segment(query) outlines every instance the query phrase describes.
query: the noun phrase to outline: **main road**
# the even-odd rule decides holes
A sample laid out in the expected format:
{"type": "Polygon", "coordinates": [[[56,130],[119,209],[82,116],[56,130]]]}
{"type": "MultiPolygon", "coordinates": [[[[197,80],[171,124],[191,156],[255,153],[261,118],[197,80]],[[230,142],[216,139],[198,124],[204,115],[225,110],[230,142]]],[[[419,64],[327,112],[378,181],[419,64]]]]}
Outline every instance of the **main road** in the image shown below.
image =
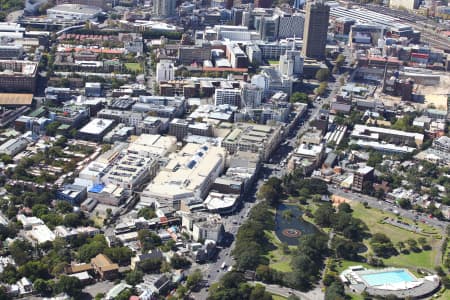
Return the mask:
{"type": "MultiPolygon", "coordinates": [[[[204,276],[206,283],[202,289],[197,292],[192,292],[191,295],[194,299],[206,299],[208,294],[209,285],[219,281],[226,272],[228,267],[234,264],[231,252],[234,247],[234,242],[239,226],[247,219],[249,211],[259,202],[256,198],[256,193],[266,178],[274,176],[280,178],[286,174],[286,168],[282,167],[279,163],[290,156],[297,143],[298,138],[310,129],[310,121],[316,119],[323,105],[330,103],[337,93],[338,88],[336,80],[329,85],[331,91],[323,101],[314,101],[313,107],[309,109],[306,117],[301,121],[303,124],[298,130],[291,133],[271,157],[271,163],[263,164],[257,181],[252,191],[250,191],[238,213],[233,215],[224,217],[224,223],[225,231],[233,236],[233,241],[229,247],[224,248],[220,248],[216,261],[204,265],[200,265],[199,268],[204,276]],[[221,268],[225,264],[227,268],[221,268]]],[[[286,296],[293,293],[297,294],[304,299],[318,300],[324,297],[323,293],[319,287],[307,293],[302,293],[295,290],[274,285],[265,285],[269,292],[286,296]]]]}

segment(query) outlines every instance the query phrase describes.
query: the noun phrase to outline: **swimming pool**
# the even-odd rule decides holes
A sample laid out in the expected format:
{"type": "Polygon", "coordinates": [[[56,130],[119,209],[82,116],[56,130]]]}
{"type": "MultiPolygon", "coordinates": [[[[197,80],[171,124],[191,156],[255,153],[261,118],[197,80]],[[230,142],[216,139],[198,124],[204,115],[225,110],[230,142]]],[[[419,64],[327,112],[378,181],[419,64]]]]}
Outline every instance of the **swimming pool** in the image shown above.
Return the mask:
{"type": "Polygon", "coordinates": [[[387,284],[393,284],[403,282],[410,282],[416,280],[408,271],[399,269],[401,270],[386,271],[382,272],[369,274],[361,274],[362,279],[370,286],[377,286],[387,284]]]}

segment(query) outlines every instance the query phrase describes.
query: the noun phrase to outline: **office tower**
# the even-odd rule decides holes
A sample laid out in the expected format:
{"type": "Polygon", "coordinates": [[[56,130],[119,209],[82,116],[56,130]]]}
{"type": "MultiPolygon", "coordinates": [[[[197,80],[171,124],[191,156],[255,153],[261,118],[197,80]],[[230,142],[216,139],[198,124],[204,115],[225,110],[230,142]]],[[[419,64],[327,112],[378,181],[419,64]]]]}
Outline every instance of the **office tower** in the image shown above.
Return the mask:
{"type": "Polygon", "coordinates": [[[298,9],[299,9],[304,5],[305,1],[306,0],[294,0],[294,3],[293,8],[298,9]]]}
{"type": "Polygon", "coordinates": [[[260,106],[261,104],[262,99],[263,89],[255,85],[251,84],[246,84],[242,87],[241,92],[241,98],[243,106],[252,108],[256,108],[260,106]]]}
{"type": "Polygon", "coordinates": [[[161,60],[161,61],[157,63],[156,72],[156,82],[173,80],[175,76],[175,68],[173,62],[169,60],[161,60]]]}
{"type": "Polygon", "coordinates": [[[264,16],[262,17],[261,18],[261,22],[259,26],[259,32],[262,40],[267,41],[274,41],[277,39],[278,25],[278,18],[273,16],[269,17],[264,16]]]}
{"type": "Polygon", "coordinates": [[[291,76],[296,75],[300,75],[304,72],[303,71],[304,58],[301,56],[300,51],[294,50],[288,50],[287,49],[286,54],[280,56],[279,65],[279,70],[282,75],[291,76]]]}
{"type": "Polygon", "coordinates": [[[157,17],[163,17],[161,18],[174,16],[176,13],[176,0],[155,0],[153,3],[154,7],[153,8],[154,15],[157,17]]]}
{"type": "Polygon", "coordinates": [[[277,38],[280,39],[296,37],[301,38],[303,37],[304,30],[305,16],[304,14],[298,13],[290,14],[284,13],[279,15],[278,22],[278,34],[277,38]]]}
{"type": "Polygon", "coordinates": [[[323,3],[319,2],[314,3],[309,2],[306,6],[306,14],[304,30],[303,41],[302,56],[307,57],[321,59],[325,59],[325,52],[327,36],[330,8],[323,3]]]}

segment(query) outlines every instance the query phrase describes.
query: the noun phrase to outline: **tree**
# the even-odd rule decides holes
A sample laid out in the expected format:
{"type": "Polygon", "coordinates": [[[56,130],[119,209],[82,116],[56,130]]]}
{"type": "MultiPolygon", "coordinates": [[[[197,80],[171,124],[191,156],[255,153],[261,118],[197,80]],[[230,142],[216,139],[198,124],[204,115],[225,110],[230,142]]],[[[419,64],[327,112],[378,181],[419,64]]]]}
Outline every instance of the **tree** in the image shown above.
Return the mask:
{"type": "Polygon", "coordinates": [[[367,165],[373,167],[375,167],[379,165],[383,161],[383,157],[381,153],[380,152],[372,151],[371,153],[370,151],[368,162],[367,160],[367,165]]]}
{"type": "Polygon", "coordinates": [[[78,278],[64,275],[62,275],[56,283],[55,285],[55,289],[56,293],[67,293],[69,296],[77,298],[81,293],[82,287],[83,287],[81,282],[78,278]]]}
{"type": "Polygon", "coordinates": [[[104,250],[104,254],[109,257],[112,261],[117,263],[120,264],[124,264],[130,262],[130,260],[133,254],[133,251],[128,247],[122,246],[124,247],[117,247],[107,248],[104,250]]]}
{"type": "Polygon", "coordinates": [[[407,240],[406,241],[407,245],[408,244],[410,250],[414,252],[420,252],[421,250],[418,246],[418,245],[417,241],[411,238],[407,240]]]}
{"type": "Polygon", "coordinates": [[[0,273],[0,281],[6,283],[10,284],[14,284],[20,279],[20,275],[18,273],[16,269],[13,265],[9,264],[5,266],[2,273],[0,273]]]}
{"type": "Polygon", "coordinates": [[[35,204],[34,206],[33,204],[32,210],[33,216],[40,218],[44,215],[46,215],[49,211],[49,209],[47,205],[41,204],[35,204]]]}
{"type": "Polygon", "coordinates": [[[300,92],[296,92],[291,95],[290,100],[291,103],[302,103],[309,104],[309,102],[310,102],[307,94],[305,93],[300,92]]]}
{"type": "Polygon", "coordinates": [[[162,241],[160,237],[155,233],[147,229],[143,229],[138,232],[138,240],[139,240],[144,252],[154,249],[162,245],[162,241]]]}
{"type": "Polygon", "coordinates": [[[345,292],[343,284],[339,281],[335,281],[326,289],[325,296],[325,300],[345,300],[346,298],[345,296],[345,292]]]}
{"type": "Polygon", "coordinates": [[[56,210],[61,213],[64,214],[69,213],[73,211],[73,207],[69,202],[65,201],[58,201],[56,204],[56,210]]]}
{"type": "Polygon", "coordinates": [[[162,261],[161,259],[151,258],[149,259],[147,259],[141,262],[139,267],[143,272],[148,273],[158,273],[160,270],[162,265],[162,261]]]}
{"type": "Polygon", "coordinates": [[[81,225],[82,223],[83,216],[82,213],[69,213],[65,215],[63,220],[63,224],[68,227],[77,227],[81,225]]]}
{"type": "Polygon", "coordinates": [[[409,199],[407,199],[401,198],[396,201],[399,206],[404,209],[411,209],[412,207],[412,205],[409,199]]]}
{"type": "Polygon", "coordinates": [[[351,207],[348,203],[344,202],[340,204],[339,203],[338,210],[339,212],[352,213],[353,211],[351,207]]]}
{"type": "Polygon", "coordinates": [[[104,236],[96,235],[93,239],[89,241],[89,243],[82,245],[78,250],[78,259],[81,261],[85,262],[89,262],[91,260],[90,259],[103,252],[107,247],[106,240],[105,242],[104,236]]]}
{"type": "Polygon", "coordinates": [[[324,204],[320,205],[314,213],[314,219],[317,224],[323,227],[330,227],[333,223],[335,209],[328,203],[324,204]]]}
{"type": "Polygon", "coordinates": [[[321,82],[327,81],[330,75],[330,73],[329,69],[325,68],[321,69],[320,69],[316,72],[315,79],[321,82]]]}
{"type": "Polygon", "coordinates": [[[328,86],[327,82],[321,82],[318,87],[314,90],[314,93],[317,95],[323,95],[325,93],[328,86]]]}
{"type": "Polygon", "coordinates": [[[129,300],[130,298],[133,294],[132,290],[128,288],[124,290],[114,299],[117,300],[129,300]]]}
{"type": "Polygon", "coordinates": [[[197,269],[187,277],[186,284],[189,289],[191,289],[197,286],[203,280],[203,276],[200,270],[198,269],[197,269]]]}
{"type": "Polygon", "coordinates": [[[134,286],[140,283],[143,279],[144,273],[138,270],[133,270],[126,275],[125,280],[127,283],[133,286],[134,286]]]}
{"type": "Polygon", "coordinates": [[[46,127],[46,134],[50,136],[55,136],[57,131],[57,129],[61,124],[60,122],[56,121],[49,123],[46,127]]]}
{"type": "Polygon", "coordinates": [[[16,264],[20,266],[26,263],[31,260],[32,260],[33,247],[31,243],[25,240],[18,239],[9,245],[9,250],[11,254],[12,257],[16,263],[16,264]]]}
{"type": "Polygon", "coordinates": [[[263,184],[260,188],[258,192],[258,198],[260,199],[264,199],[268,204],[272,206],[276,206],[278,204],[280,197],[280,195],[275,188],[271,185],[267,184],[263,184]]]}
{"type": "Polygon", "coordinates": [[[259,284],[255,285],[251,291],[249,299],[252,300],[272,300],[272,296],[270,293],[266,292],[265,287],[259,284]]]}
{"type": "Polygon", "coordinates": [[[47,295],[51,293],[51,286],[48,281],[45,280],[41,278],[37,278],[33,283],[33,286],[37,293],[41,294],[42,295],[47,295]]]}
{"type": "Polygon", "coordinates": [[[177,289],[176,291],[177,299],[184,299],[186,296],[188,292],[188,288],[186,286],[182,285],[180,285],[177,289]]]}
{"type": "Polygon", "coordinates": [[[167,273],[171,271],[171,267],[170,263],[169,263],[166,260],[162,261],[162,262],[160,266],[160,272],[163,273],[167,273]]]}
{"type": "Polygon", "coordinates": [[[142,217],[147,220],[157,217],[155,212],[152,208],[148,207],[144,207],[140,209],[138,213],[138,217],[142,217]]]}
{"type": "Polygon", "coordinates": [[[341,67],[345,61],[345,56],[343,54],[339,54],[336,60],[336,65],[339,67],[341,67]]]}
{"type": "Polygon", "coordinates": [[[33,281],[39,278],[44,279],[50,279],[50,275],[48,272],[48,266],[43,264],[39,261],[28,261],[23,265],[18,268],[18,271],[21,276],[22,277],[26,277],[33,281]]]}
{"type": "Polygon", "coordinates": [[[376,255],[382,257],[389,257],[392,255],[396,254],[396,250],[393,246],[392,241],[383,233],[375,233],[372,237],[370,241],[370,243],[371,247],[375,254],[376,255]]]}
{"type": "Polygon", "coordinates": [[[171,265],[174,269],[183,269],[188,268],[191,264],[191,262],[185,258],[178,255],[179,254],[174,254],[171,259],[170,261],[171,265]]]}
{"type": "Polygon", "coordinates": [[[403,253],[403,252],[405,249],[405,243],[401,241],[398,241],[396,245],[399,251],[399,252],[403,253]]]}

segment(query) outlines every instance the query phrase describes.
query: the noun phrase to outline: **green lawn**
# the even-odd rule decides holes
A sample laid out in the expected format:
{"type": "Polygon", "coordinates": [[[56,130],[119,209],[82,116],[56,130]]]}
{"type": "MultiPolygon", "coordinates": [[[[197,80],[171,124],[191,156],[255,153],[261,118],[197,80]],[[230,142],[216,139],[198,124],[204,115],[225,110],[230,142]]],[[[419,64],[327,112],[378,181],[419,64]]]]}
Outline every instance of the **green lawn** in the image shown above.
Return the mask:
{"type": "Polygon", "coordinates": [[[270,60],[267,62],[271,65],[278,65],[279,64],[279,60],[270,60]]]}
{"type": "Polygon", "coordinates": [[[138,72],[142,72],[142,65],[139,63],[125,63],[125,68],[131,71],[138,72]]]}
{"type": "MultiPolygon", "coordinates": [[[[383,260],[386,265],[416,269],[418,267],[425,268],[431,270],[435,268],[435,258],[439,249],[439,240],[440,236],[435,229],[425,224],[421,223],[417,224],[426,234],[419,234],[388,224],[381,222],[386,218],[398,218],[394,214],[385,212],[374,208],[367,209],[361,204],[357,202],[353,202],[351,205],[354,211],[353,216],[364,221],[372,234],[378,232],[386,234],[392,241],[395,247],[397,242],[402,241],[404,242],[411,238],[416,240],[420,237],[424,236],[432,247],[432,250],[419,252],[419,253],[410,252],[410,254],[402,254],[388,258],[383,260]]],[[[413,221],[406,219],[401,220],[412,225],[413,221]]],[[[364,242],[367,247],[370,247],[367,239],[364,242]]]]}
{"type": "MultiPolygon", "coordinates": [[[[269,240],[271,244],[275,246],[275,249],[268,252],[266,256],[270,261],[269,266],[274,269],[283,272],[292,272],[292,269],[290,265],[291,258],[289,254],[285,254],[282,250],[281,243],[276,236],[274,232],[268,231],[264,231],[269,240]]],[[[289,247],[293,249],[296,247],[294,246],[289,247]]]]}
{"type": "Polygon", "coordinates": [[[349,295],[351,300],[362,300],[365,298],[361,295],[359,294],[355,294],[351,293],[349,294],[347,295],[349,295]]]}
{"type": "Polygon", "coordinates": [[[412,252],[407,255],[402,254],[395,256],[391,257],[388,259],[384,259],[384,263],[387,265],[390,265],[398,267],[405,267],[409,268],[413,267],[424,268],[431,270],[433,270],[435,266],[435,261],[436,251],[431,250],[429,251],[424,251],[417,253],[412,252]]]}
{"type": "Polygon", "coordinates": [[[288,299],[284,297],[279,295],[272,294],[272,299],[275,300],[285,300],[288,299]]]}
{"type": "Polygon", "coordinates": [[[444,290],[439,292],[435,297],[432,298],[434,299],[442,300],[446,300],[450,299],[450,290],[448,290],[444,289],[444,290]]]}

